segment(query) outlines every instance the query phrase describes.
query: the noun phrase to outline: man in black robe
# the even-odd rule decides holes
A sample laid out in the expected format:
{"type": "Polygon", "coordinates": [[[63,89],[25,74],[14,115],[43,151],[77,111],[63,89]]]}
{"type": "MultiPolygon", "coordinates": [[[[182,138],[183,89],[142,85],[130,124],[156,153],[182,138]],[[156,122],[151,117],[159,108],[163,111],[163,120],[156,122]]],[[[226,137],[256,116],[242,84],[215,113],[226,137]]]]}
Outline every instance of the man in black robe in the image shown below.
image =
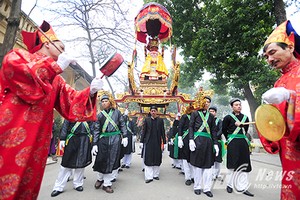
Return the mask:
{"type": "Polygon", "coordinates": [[[248,174],[252,169],[250,159],[249,145],[250,143],[245,135],[248,131],[249,125],[244,125],[245,122],[250,122],[247,116],[241,113],[241,100],[237,98],[233,98],[230,102],[233,112],[230,114],[224,117],[222,125],[222,131],[227,140],[227,167],[229,171],[229,176],[227,184],[227,192],[232,194],[233,188],[240,192],[248,196],[255,196],[247,190],[249,186],[248,179],[248,174]],[[245,180],[242,182],[239,180],[245,180]],[[243,178],[238,177],[240,176],[243,177],[243,178]],[[233,181],[238,180],[240,181],[233,181]]]}
{"type": "Polygon", "coordinates": [[[95,162],[93,167],[94,171],[100,172],[98,174],[97,180],[95,184],[95,188],[98,189],[103,185],[102,189],[108,193],[113,193],[112,185],[111,181],[115,178],[113,174],[113,170],[117,170],[120,166],[121,154],[121,145],[126,147],[128,143],[127,135],[127,131],[124,119],[120,111],[113,106],[114,100],[105,93],[101,98],[101,102],[102,110],[97,116],[97,120],[94,124],[94,136],[92,154],[96,156],[95,162]]]}
{"type": "Polygon", "coordinates": [[[185,176],[185,184],[188,186],[192,184],[194,180],[193,169],[192,165],[190,163],[190,155],[189,142],[188,131],[191,113],[192,113],[194,109],[192,105],[190,105],[185,108],[185,112],[180,119],[178,129],[178,143],[179,151],[182,156],[183,162],[182,162],[184,174],[185,176]]]}
{"type": "Polygon", "coordinates": [[[172,160],[172,164],[173,168],[182,169],[182,157],[179,152],[178,143],[178,130],[179,122],[181,114],[179,113],[178,113],[176,118],[171,126],[170,130],[168,134],[168,144],[169,156],[172,160]]]}
{"type": "Polygon", "coordinates": [[[220,173],[220,169],[222,161],[223,161],[222,158],[224,144],[225,145],[222,139],[222,121],[221,119],[217,117],[217,108],[216,106],[212,106],[209,108],[209,112],[215,117],[216,130],[217,134],[216,134],[218,142],[219,152],[220,153],[216,156],[215,157],[215,161],[213,166],[212,177],[213,175],[213,180],[217,180],[218,177],[220,173]]]}
{"type": "Polygon", "coordinates": [[[159,180],[159,174],[160,166],[162,162],[162,152],[163,150],[161,146],[163,144],[161,143],[166,144],[166,139],[165,134],[164,123],[163,119],[159,118],[157,114],[158,110],[156,106],[151,106],[150,110],[150,114],[151,116],[146,118],[143,125],[143,130],[141,136],[140,143],[143,144],[143,157],[144,163],[145,181],[146,183],[150,183],[154,179],[159,180]]]}
{"type": "Polygon", "coordinates": [[[62,159],[61,167],[52,192],[50,196],[54,197],[62,193],[65,186],[69,178],[72,174],[74,168],[73,181],[74,189],[80,192],[83,191],[84,170],[86,166],[90,165],[92,161],[91,149],[92,137],[93,134],[92,129],[92,122],[72,122],[65,120],[62,127],[60,138],[60,149],[64,148],[64,153],[62,159]]]}
{"type": "Polygon", "coordinates": [[[136,152],[135,151],[136,132],[136,126],[134,122],[128,117],[128,111],[125,111],[124,116],[124,120],[126,125],[127,131],[128,144],[126,148],[125,146],[123,149],[124,156],[122,160],[123,164],[122,164],[121,168],[130,168],[131,163],[132,159],[132,153],[136,152]]]}
{"type": "Polygon", "coordinates": [[[213,115],[209,113],[208,109],[211,101],[211,97],[205,96],[200,104],[200,107],[196,111],[192,112],[189,125],[189,146],[191,151],[190,158],[190,162],[193,167],[194,179],[194,192],[196,195],[200,195],[202,190],[202,182],[203,184],[203,193],[210,197],[214,197],[211,191],[212,179],[212,173],[211,168],[214,163],[214,159],[215,155],[218,155],[219,150],[217,145],[215,120],[213,115]]]}

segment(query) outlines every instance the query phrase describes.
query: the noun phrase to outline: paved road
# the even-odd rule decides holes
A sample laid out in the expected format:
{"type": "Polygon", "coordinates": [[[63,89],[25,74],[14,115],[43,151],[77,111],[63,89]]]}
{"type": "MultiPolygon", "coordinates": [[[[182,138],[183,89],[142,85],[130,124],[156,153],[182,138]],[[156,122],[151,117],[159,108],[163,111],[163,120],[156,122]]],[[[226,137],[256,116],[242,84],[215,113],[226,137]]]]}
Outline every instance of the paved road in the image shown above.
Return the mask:
{"type": "MultiPolygon", "coordinates": [[[[155,180],[147,185],[144,181],[144,176],[142,170],[142,161],[139,155],[133,153],[133,159],[131,168],[120,172],[116,182],[113,185],[114,193],[110,194],[107,193],[101,189],[96,190],[94,187],[94,183],[96,179],[96,174],[92,169],[92,165],[86,167],[85,174],[86,178],[84,184],[84,192],[78,192],[73,189],[72,182],[68,182],[63,193],[56,197],[51,197],[50,195],[60,167],[60,157],[58,163],[47,165],[38,200],[46,200],[50,199],[63,200],[97,200],[102,199],[107,200],[140,200],[167,199],[178,200],[211,199],[202,193],[200,196],[194,194],[192,185],[187,187],[184,183],[184,176],[179,174],[180,171],[171,167],[172,160],[168,157],[168,152],[164,152],[163,157],[163,163],[161,166],[160,180],[155,180]]],[[[279,199],[280,191],[280,179],[281,167],[278,155],[272,155],[264,153],[253,153],[251,156],[253,170],[250,174],[250,180],[251,184],[249,190],[250,191],[255,194],[254,198],[235,193],[230,194],[226,192],[226,176],[224,182],[218,181],[214,184],[212,191],[214,195],[213,199],[231,200],[234,199],[244,200],[255,199],[259,200],[268,199],[274,200],[279,199]]],[[[222,168],[221,173],[226,174],[227,171],[223,165],[222,168]]]]}

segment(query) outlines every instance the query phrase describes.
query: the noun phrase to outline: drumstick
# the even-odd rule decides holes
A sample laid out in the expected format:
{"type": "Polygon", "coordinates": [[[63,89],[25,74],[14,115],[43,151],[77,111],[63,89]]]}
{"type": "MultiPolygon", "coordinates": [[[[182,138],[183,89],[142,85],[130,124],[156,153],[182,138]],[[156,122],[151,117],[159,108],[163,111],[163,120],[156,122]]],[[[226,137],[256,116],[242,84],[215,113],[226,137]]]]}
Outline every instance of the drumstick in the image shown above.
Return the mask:
{"type": "Polygon", "coordinates": [[[246,125],[255,124],[255,122],[244,122],[246,123],[242,123],[242,125],[246,125]]]}
{"type": "Polygon", "coordinates": [[[45,33],[39,26],[36,26],[36,27],[43,35],[57,50],[61,53],[63,53],[55,44],[45,33]]]}
{"type": "MultiPolygon", "coordinates": [[[[54,43],[45,33],[39,26],[36,26],[36,27],[46,38],[60,53],[63,53],[54,43]]],[[[112,59],[117,54],[117,55],[120,61],[120,57],[122,59],[121,63],[119,63],[118,67],[116,64],[115,67],[116,65],[118,69],[124,61],[123,57],[120,54],[115,53],[113,54],[109,57],[107,59],[104,63],[105,63],[112,59]]],[[[102,72],[100,79],[101,79],[105,76],[109,76],[113,74],[111,73],[112,74],[107,74],[107,69],[105,72],[101,71],[101,67],[100,70],[101,74],[102,72]]],[[[76,61],[74,64],[70,63],[70,66],[74,68],[74,67],[79,68],[81,68],[79,64],[76,61]]],[[[110,68],[112,68],[111,65],[110,68]]],[[[115,68],[114,72],[116,70],[115,68]]]]}

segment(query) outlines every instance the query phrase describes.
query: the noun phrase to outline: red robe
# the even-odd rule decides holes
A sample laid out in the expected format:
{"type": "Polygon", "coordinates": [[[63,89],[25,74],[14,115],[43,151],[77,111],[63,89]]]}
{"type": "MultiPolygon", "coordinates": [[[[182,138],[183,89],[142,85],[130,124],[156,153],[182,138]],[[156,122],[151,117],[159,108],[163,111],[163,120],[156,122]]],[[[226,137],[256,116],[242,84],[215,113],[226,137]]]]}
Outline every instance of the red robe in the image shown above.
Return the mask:
{"type": "Polygon", "coordinates": [[[62,71],[61,69],[53,59],[39,53],[31,54],[24,50],[16,49],[8,53],[4,58],[2,67],[0,70],[0,176],[0,200],[23,199],[37,199],[45,168],[51,136],[54,108],[65,118],[71,121],[81,121],[96,120],[96,97],[90,98],[90,88],[80,91],[75,90],[65,83],[64,79],[59,75],[62,71]]]}
{"type": "Polygon", "coordinates": [[[273,154],[279,153],[282,165],[282,181],[281,196],[281,200],[300,199],[300,133],[300,61],[298,60],[292,62],[286,67],[282,71],[282,76],[278,79],[274,85],[274,87],[284,87],[287,89],[295,91],[296,93],[291,95],[290,103],[284,102],[278,105],[275,105],[280,111],[286,122],[287,128],[285,134],[281,140],[274,142],[269,141],[264,138],[259,134],[262,143],[266,151],[273,154]]]}

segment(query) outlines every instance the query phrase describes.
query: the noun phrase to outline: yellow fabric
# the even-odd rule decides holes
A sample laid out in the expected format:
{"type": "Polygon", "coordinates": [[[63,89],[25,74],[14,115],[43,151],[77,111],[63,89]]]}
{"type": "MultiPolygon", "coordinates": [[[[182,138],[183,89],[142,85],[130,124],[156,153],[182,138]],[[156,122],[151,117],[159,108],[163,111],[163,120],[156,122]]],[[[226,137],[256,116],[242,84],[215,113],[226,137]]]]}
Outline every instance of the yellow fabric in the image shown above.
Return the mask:
{"type": "Polygon", "coordinates": [[[285,21],[276,28],[271,34],[266,41],[265,40],[264,46],[271,43],[278,42],[284,43],[288,45],[293,45],[294,47],[294,34],[293,32],[288,36],[286,32],[286,29],[287,21],[285,21]]]}
{"type": "Polygon", "coordinates": [[[39,37],[41,41],[41,43],[44,43],[50,40],[48,40],[49,38],[51,41],[55,41],[59,40],[55,33],[54,32],[50,26],[50,29],[46,32],[44,32],[44,34],[39,31],[38,32],[39,37]]]}
{"type": "Polygon", "coordinates": [[[168,71],[164,62],[163,59],[162,55],[158,52],[157,51],[157,55],[155,58],[150,51],[147,56],[144,64],[142,70],[142,74],[151,74],[151,68],[155,69],[155,71],[159,74],[166,74],[164,75],[168,76],[168,71]]]}

